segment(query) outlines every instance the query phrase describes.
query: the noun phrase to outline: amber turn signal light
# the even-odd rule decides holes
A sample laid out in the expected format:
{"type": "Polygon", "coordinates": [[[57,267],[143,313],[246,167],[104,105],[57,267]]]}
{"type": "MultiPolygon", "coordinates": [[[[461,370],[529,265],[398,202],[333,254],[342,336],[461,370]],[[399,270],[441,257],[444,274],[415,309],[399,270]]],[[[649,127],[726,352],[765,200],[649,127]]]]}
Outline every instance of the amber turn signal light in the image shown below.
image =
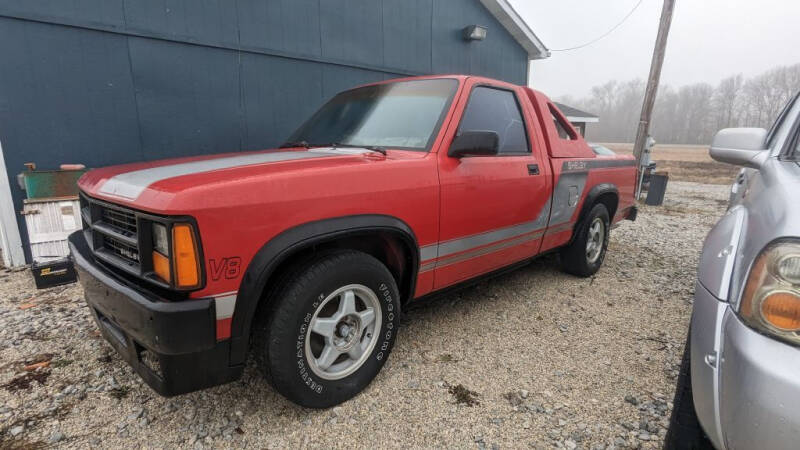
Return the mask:
{"type": "Polygon", "coordinates": [[[171,280],[170,271],[170,264],[169,259],[165,256],[154,250],[152,254],[153,262],[153,269],[156,275],[169,284],[171,280]]]}
{"type": "Polygon", "coordinates": [[[800,297],[790,292],[782,291],[778,291],[770,294],[762,301],[761,306],[762,317],[771,325],[781,330],[788,331],[796,331],[800,330],[800,297]]]}
{"type": "Polygon", "coordinates": [[[197,246],[194,240],[194,234],[192,228],[189,224],[176,224],[172,226],[173,240],[173,254],[175,269],[176,286],[180,288],[190,288],[199,285],[199,270],[197,246]]]}

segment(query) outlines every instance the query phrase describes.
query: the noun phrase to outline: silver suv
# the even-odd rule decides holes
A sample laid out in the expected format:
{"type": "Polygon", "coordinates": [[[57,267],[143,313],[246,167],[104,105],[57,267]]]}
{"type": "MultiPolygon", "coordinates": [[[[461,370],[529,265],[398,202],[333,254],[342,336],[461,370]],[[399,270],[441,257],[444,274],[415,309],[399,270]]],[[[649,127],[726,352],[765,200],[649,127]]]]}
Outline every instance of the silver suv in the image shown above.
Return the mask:
{"type": "Polygon", "coordinates": [[[723,129],[714,138],[710,152],[715,160],[744,167],[732,187],[729,209],[707,236],[701,255],[690,329],[677,386],[670,428],[666,437],[665,448],[700,448],[712,445],[721,449],[783,449],[800,447],[800,102],[796,96],[786,106],[770,130],[755,128],[723,129]]]}

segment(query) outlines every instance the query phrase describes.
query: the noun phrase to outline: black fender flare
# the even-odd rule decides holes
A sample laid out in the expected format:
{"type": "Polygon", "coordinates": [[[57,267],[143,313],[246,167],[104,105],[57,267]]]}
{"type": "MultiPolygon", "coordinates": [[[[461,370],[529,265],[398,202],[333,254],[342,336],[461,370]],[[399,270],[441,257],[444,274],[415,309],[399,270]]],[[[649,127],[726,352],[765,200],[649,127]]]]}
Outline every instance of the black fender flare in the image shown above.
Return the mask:
{"type": "Polygon", "coordinates": [[[411,271],[407,291],[413,296],[419,265],[419,246],[415,235],[411,227],[399,218],[386,215],[354,215],[320,220],[299,225],[282,232],[263,245],[250,262],[242,277],[232,318],[230,343],[231,347],[230,358],[230,365],[240,364],[245,361],[249,343],[250,330],[256,309],[269,279],[280,265],[295,253],[312,245],[319,244],[342,237],[375,231],[388,231],[402,238],[411,251],[411,271]]]}
{"type": "MultiPolygon", "coordinates": [[[[596,203],[598,198],[602,195],[610,193],[615,195],[619,202],[619,191],[616,185],[612,183],[601,183],[592,187],[587,194],[583,203],[577,220],[573,229],[573,233],[568,244],[567,245],[571,244],[575,238],[577,230],[579,230],[585,218],[588,214],[592,206],[596,203]]],[[[609,220],[613,221],[613,215],[610,210],[609,212],[612,216],[609,220]]]]}

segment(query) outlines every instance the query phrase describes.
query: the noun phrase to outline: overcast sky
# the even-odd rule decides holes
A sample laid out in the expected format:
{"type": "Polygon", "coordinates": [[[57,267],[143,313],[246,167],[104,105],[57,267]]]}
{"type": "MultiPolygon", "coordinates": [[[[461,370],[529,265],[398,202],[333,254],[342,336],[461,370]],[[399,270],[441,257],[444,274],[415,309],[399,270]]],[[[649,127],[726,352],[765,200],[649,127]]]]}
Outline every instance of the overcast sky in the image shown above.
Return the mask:
{"type": "MultiPolygon", "coordinates": [[[[778,65],[788,65],[800,62],[800,40],[797,36],[797,22],[800,15],[800,0],[677,0],[660,82],[677,86],[698,82],[714,83],[732,74],[754,75],[778,65]]],[[[532,61],[530,85],[553,97],[568,95],[579,97],[586,95],[591,87],[613,79],[647,78],[663,0],[644,0],[639,7],[624,24],[611,34],[593,45],[577,50],[553,53],[549,59],[532,61]]],[[[572,47],[587,42],[609,30],[631,10],[638,0],[510,0],[514,7],[548,48],[553,49],[572,47]]]]}

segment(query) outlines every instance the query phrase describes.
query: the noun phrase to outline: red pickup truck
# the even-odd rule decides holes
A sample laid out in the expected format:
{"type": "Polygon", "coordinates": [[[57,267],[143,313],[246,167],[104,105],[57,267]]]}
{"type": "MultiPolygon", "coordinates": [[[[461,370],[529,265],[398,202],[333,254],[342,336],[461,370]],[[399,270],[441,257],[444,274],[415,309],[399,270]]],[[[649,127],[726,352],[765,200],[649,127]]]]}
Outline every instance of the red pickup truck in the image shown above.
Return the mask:
{"type": "Polygon", "coordinates": [[[70,236],[71,251],[89,305],[103,335],[152,388],[163,395],[174,395],[235,380],[240,376],[250,351],[268,380],[282,395],[305,407],[329,407],[353,397],[370,383],[384,364],[396,339],[401,309],[410,302],[525,263],[546,252],[558,251],[564,271],[580,276],[594,275],[603,262],[611,227],[620,220],[636,218],[633,194],[636,170],[631,156],[596,155],[549,99],[535,90],[481,77],[437,76],[393,80],[359,87],[334,96],[278,149],[140,163],[90,170],[79,181],[83,230],[70,236]]]}

